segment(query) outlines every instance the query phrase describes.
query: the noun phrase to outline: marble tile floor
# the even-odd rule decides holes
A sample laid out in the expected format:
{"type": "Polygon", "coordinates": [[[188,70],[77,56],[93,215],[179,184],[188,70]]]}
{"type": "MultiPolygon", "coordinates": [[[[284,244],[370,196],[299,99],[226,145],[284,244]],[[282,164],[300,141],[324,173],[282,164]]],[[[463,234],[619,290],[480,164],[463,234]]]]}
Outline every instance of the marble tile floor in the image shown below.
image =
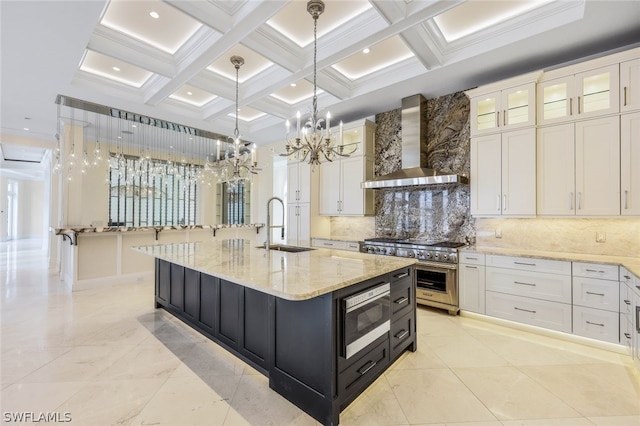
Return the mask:
{"type": "MultiPolygon", "coordinates": [[[[54,413],[70,417],[72,425],[317,425],[313,419],[268,388],[267,378],[171,316],[154,308],[152,280],[93,286],[74,292],[54,273],[50,272],[39,242],[27,240],[0,244],[1,340],[1,422],[8,424],[44,424],[40,422],[16,423],[10,416],[22,413],[54,413]]],[[[640,425],[640,376],[626,356],[515,330],[464,317],[451,317],[439,311],[420,308],[418,314],[418,352],[404,354],[395,364],[341,414],[341,425],[412,425],[535,426],[640,425]]]]}

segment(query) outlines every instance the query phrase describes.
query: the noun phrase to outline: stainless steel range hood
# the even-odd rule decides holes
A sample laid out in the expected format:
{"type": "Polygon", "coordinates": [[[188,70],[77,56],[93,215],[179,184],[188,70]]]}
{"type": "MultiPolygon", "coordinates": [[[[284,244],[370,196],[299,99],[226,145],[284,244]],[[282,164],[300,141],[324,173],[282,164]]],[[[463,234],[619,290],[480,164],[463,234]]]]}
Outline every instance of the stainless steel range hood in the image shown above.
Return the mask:
{"type": "Polygon", "coordinates": [[[468,183],[468,177],[440,171],[422,166],[426,163],[426,153],[420,151],[425,145],[427,135],[426,110],[426,99],[419,94],[402,99],[401,121],[402,131],[402,169],[383,176],[378,176],[374,180],[362,182],[361,189],[380,189],[413,186],[425,186],[439,184],[462,183],[468,183]]]}

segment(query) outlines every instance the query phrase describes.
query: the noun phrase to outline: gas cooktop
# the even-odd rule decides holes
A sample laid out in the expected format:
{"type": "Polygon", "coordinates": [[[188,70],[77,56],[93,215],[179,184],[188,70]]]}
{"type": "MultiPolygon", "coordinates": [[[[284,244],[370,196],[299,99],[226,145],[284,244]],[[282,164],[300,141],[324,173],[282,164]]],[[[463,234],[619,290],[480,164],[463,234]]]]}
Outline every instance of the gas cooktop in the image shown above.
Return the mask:
{"type": "Polygon", "coordinates": [[[385,238],[366,239],[360,243],[360,252],[393,256],[414,258],[420,260],[435,262],[453,263],[457,263],[457,248],[467,245],[465,243],[449,241],[385,238]]]}

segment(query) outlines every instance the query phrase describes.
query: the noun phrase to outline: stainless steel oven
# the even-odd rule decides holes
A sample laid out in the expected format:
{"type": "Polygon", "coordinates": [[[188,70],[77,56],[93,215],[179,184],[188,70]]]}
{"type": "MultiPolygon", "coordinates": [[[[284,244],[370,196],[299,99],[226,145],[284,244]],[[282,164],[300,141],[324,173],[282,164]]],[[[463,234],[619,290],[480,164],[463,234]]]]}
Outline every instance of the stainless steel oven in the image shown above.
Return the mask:
{"type": "Polygon", "coordinates": [[[343,299],[342,303],[343,327],[343,356],[348,359],[385,334],[390,331],[390,282],[379,284],[364,291],[343,299]]]}
{"type": "Polygon", "coordinates": [[[457,314],[458,308],[457,264],[451,264],[424,262],[419,262],[415,264],[416,278],[416,301],[419,303],[436,307],[448,310],[450,314],[457,314]]]}

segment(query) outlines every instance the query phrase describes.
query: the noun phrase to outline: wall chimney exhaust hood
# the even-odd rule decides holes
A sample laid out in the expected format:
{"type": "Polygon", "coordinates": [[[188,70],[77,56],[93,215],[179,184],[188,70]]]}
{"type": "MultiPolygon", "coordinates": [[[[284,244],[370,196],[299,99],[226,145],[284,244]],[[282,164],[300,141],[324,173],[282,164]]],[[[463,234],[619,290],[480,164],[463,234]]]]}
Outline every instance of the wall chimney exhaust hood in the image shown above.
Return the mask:
{"type": "Polygon", "coordinates": [[[421,148],[426,146],[427,131],[426,114],[426,99],[419,94],[402,99],[401,121],[402,139],[402,169],[383,176],[377,176],[374,180],[362,182],[361,189],[378,189],[414,186],[424,186],[440,184],[461,183],[468,184],[468,177],[440,171],[426,167],[422,167],[427,157],[425,152],[421,152],[421,148]]]}

